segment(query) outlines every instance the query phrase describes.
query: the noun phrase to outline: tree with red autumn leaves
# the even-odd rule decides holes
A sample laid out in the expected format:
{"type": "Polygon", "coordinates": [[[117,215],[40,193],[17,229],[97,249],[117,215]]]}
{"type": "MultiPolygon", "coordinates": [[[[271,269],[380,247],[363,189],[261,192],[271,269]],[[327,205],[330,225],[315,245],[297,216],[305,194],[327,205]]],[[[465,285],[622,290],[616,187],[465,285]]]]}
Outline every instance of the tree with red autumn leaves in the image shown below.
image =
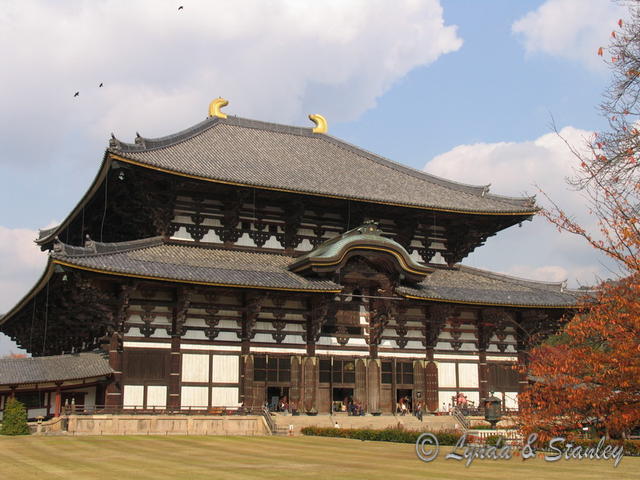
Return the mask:
{"type": "Polygon", "coordinates": [[[640,424],[640,5],[640,0],[623,2],[628,6],[629,18],[613,26],[610,45],[593,53],[602,56],[612,71],[612,80],[600,106],[602,114],[608,119],[608,128],[588,140],[586,149],[569,145],[577,161],[576,175],[570,181],[571,185],[582,192],[588,200],[599,225],[599,231],[588,231],[555,204],[541,213],[561,230],[581,236],[596,249],[614,259],[622,273],[618,279],[600,284],[591,296],[583,299],[583,306],[557,334],[530,351],[528,373],[535,381],[520,395],[521,417],[525,431],[535,431],[546,437],[574,431],[585,425],[593,425],[602,432],[619,437],[640,424]]]}

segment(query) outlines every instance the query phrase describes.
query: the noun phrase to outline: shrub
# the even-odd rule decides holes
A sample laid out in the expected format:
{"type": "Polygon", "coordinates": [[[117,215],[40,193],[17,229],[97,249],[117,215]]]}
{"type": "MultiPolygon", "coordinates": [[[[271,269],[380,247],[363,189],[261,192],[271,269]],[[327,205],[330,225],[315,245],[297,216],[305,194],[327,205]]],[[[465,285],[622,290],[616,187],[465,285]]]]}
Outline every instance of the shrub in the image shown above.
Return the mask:
{"type": "MultiPolygon", "coordinates": [[[[415,443],[419,436],[424,432],[410,431],[397,428],[393,428],[381,430],[365,429],[352,429],[311,427],[303,427],[301,431],[304,435],[311,436],[317,436],[347,438],[354,439],[374,441],[380,441],[402,443],[415,443]]],[[[438,439],[439,445],[455,445],[461,434],[457,432],[442,431],[434,433],[438,439]]]]}
{"type": "MultiPolygon", "coordinates": [[[[640,456],[640,441],[636,440],[607,440],[606,443],[608,445],[613,445],[617,446],[622,444],[624,448],[624,456],[640,456]]],[[[598,444],[598,440],[575,440],[571,442],[577,446],[582,446],[583,448],[587,448],[594,447],[598,444]]]]}
{"type": "Polygon", "coordinates": [[[497,445],[499,440],[502,439],[504,446],[504,438],[500,435],[490,435],[485,438],[485,444],[489,446],[495,446],[497,445]]]}
{"type": "Polygon", "coordinates": [[[5,404],[2,427],[0,429],[0,434],[5,435],[27,435],[30,433],[27,421],[27,412],[25,406],[14,398],[9,398],[5,404]]]}

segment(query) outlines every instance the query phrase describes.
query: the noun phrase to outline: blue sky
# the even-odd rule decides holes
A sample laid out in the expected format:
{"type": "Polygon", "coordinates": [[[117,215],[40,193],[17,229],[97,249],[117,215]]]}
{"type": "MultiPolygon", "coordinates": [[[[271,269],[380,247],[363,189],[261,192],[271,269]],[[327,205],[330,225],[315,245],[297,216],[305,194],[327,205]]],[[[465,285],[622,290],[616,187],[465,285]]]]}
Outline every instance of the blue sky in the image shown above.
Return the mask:
{"type": "MultiPolygon", "coordinates": [[[[36,229],[60,221],[77,202],[95,175],[110,133],[130,141],[138,130],[147,137],[175,132],[203,119],[209,100],[220,95],[230,99],[229,114],[307,126],[306,113],[323,113],[328,119],[332,135],[405,164],[456,180],[477,184],[492,183],[492,192],[516,195],[536,192],[536,184],[578,217],[591,222],[579,196],[564,187],[563,179],[574,161],[549,127],[552,116],[565,137],[576,144],[591,131],[605,127],[596,109],[610,73],[596,54],[597,46],[606,46],[616,20],[625,13],[607,0],[550,0],[526,1],[500,0],[347,1],[307,2],[209,2],[184,0],[182,12],[170,1],[102,2],[0,2],[0,51],[5,59],[0,79],[0,139],[3,145],[0,161],[0,312],[7,310],[25,294],[40,274],[46,259],[32,243],[36,229]]],[[[467,264],[543,280],[588,283],[610,274],[608,263],[575,239],[566,238],[538,219],[494,237],[467,259],[467,264]]],[[[14,348],[0,336],[0,354],[14,348]]]]}

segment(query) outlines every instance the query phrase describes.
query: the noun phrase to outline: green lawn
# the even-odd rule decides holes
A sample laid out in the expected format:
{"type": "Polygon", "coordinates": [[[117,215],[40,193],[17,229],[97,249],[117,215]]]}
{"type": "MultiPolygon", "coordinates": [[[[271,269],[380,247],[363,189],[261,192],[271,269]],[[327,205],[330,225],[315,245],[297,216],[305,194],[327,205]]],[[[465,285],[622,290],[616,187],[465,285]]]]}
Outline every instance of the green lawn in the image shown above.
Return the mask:
{"type": "Polygon", "coordinates": [[[0,437],[0,480],[19,479],[107,479],[111,480],[150,479],[228,480],[261,478],[284,480],[311,479],[354,479],[383,480],[422,479],[545,479],[640,479],[640,458],[625,457],[615,470],[612,461],[562,461],[550,464],[541,459],[522,461],[519,457],[506,461],[477,460],[467,469],[462,462],[444,460],[442,451],[439,459],[428,464],[417,460],[413,445],[314,437],[197,437],[185,436],[163,437],[156,436],[99,437],[0,437]]]}

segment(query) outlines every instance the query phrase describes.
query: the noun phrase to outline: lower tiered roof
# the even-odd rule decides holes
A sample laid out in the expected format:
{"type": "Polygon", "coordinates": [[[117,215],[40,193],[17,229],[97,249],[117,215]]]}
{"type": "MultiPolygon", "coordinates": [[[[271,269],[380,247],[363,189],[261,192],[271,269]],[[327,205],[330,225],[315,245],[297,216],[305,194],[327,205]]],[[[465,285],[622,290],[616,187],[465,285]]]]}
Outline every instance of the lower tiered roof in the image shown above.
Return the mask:
{"type": "MultiPolygon", "coordinates": [[[[118,243],[101,243],[89,241],[82,247],[71,246],[58,242],[51,253],[46,271],[28,295],[0,320],[0,324],[5,323],[19,311],[44,288],[56,269],[66,268],[113,276],[131,277],[169,282],[238,288],[291,291],[313,293],[340,293],[342,286],[328,278],[308,272],[294,273],[301,257],[295,258],[287,255],[208,247],[155,237],[147,239],[118,243]]],[[[395,289],[397,295],[420,300],[461,304],[504,306],[524,308],[545,308],[566,309],[576,307],[580,302],[579,292],[565,289],[562,283],[548,283],[527,280],[460,265],[450,268],[430,265],[431,272],[425,272],[424,279],[419,282],[405,280],[395,289]]],[[[322,251],[323,244],[315,250],[322,251]]],[[[385,238],[386,243],[395,241],[385,238]]],[[[348,238],[354,238],[351,231],[348,238]]]]}

